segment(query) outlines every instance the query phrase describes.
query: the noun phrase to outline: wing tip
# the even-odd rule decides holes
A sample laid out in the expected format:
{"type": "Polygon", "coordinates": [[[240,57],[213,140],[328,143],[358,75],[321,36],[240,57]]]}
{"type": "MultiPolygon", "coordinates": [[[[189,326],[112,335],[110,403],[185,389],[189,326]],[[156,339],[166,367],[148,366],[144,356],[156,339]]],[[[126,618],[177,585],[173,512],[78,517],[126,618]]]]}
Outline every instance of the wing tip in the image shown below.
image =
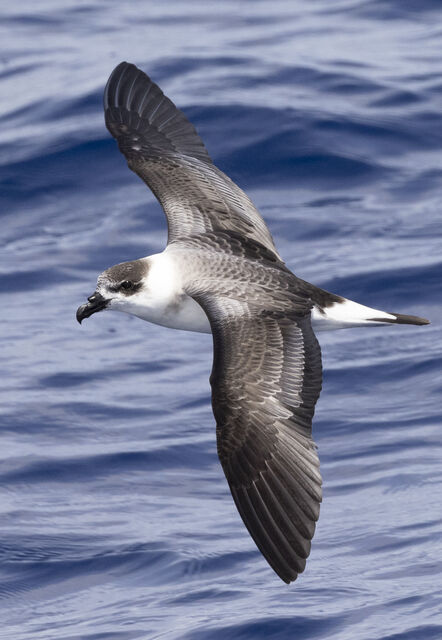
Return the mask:
{"type": "MultiPolygon", "coordinates": [[[[178,153],[212,165],[212,161],[204,145],[195,128],[182,111],[165,95],[161,89],[147,74],[132,63],[123,60],[114,69],[110,75],[104,90],[103,99],[106,126],[114,138],[118,139],[132,132],[139,136],[144,136],[146,145],[151,151],[178,153]],[[123,123],[126,128],[122,133],[121,129],[123,123]]],[[[125,155],[125,149],[120,149],[125,155]]]]}
{"type": "Polygon", "coordinates": [[[110,108],[118,105],[113,103],[117,97],[119,87],[123,78],[127,73],[128,71],[132,71],[136,74],[145,75],[149,83],[151,82],[150,78],[134,64],[126,61],[122,61],[114,68],[109,77],[104,90],[103,99],[103,106],[105,111],[110,108]]]}

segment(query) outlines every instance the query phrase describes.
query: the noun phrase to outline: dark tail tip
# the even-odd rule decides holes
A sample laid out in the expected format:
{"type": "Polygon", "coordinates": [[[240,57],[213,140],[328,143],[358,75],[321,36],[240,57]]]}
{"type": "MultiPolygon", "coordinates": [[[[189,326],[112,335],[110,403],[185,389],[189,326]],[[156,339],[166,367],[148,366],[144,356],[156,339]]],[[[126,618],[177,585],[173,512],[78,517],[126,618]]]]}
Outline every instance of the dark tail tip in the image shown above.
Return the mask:
{"type": "Polygon", "coordinates": [[[370,318],[371,321],[383,322],[387,323],[398,324],[404,324],[417,325],[421,326],[430,324],[429,320],[417,316],[400,314],[394,313],[390,314],[395,316],[395,319],[375,318],[370,318]]]}

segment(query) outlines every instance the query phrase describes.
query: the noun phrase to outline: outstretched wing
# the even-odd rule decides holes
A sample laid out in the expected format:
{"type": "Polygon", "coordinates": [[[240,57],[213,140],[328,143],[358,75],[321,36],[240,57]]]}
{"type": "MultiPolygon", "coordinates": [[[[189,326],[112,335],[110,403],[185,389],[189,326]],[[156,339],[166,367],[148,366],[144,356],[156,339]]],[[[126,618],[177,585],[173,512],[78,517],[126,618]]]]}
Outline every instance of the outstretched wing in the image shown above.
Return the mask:
{"type": "Polygon", "coordinates": [[[293,581],[304,568],[310,549],[322,495],[318,456],[311,434],[311,424],[322,381],[321,351],[310,324],[310,314],[301,309],[291,317],[286,312],[258,309],[244,300],[202,294],[195,297],[210,318],[214,342],[214,363],[211,377],[213,409],[217,424],[218,454],[237,508],[251,536],[274,571],[287,583],[293,581]]]}
{"type": "Polygon", "coordinates": [[[181,111],[169,100],[149,77],[132,64],[122,62],[111,74],[104,92],[104,104],[106,125],[127,160],[129,167],[145,181],[160,202],[166,214],[170,242],[180,237],[211,231],[232,230],[259,242],[278,255],[270,233],[263,219],[246,194],[223,173],[214,166],[197,132],[181,111]]]}

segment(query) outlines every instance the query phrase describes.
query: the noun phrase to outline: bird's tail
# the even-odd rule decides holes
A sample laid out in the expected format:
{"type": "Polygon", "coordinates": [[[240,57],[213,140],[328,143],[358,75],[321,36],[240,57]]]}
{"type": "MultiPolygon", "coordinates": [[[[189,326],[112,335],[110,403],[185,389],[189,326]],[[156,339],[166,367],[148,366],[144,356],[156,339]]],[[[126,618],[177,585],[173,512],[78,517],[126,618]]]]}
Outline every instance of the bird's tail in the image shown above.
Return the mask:
{"type": "Polygon", "coordinates": [[[326,304],[322,306],[316,305],[312,312],[312,324],[316,330],[323,330],[362,326],[380,326],[390,324],[426,325],[431,323],[427,319],[412,315],[407,315],[382,311],[368,307],[344,298],[340,298],[330,304],[326,304]]]}
{"type": "Polygon", "coordinates": [[[387,314],[393,316],[392,319],[382,318],[374,318],[369,321],[376,321],[380,323],[406,324],[417,325],[426,325],[431,324],[429,320],[418,316],[402,314],[392,313],[387,314]]]}

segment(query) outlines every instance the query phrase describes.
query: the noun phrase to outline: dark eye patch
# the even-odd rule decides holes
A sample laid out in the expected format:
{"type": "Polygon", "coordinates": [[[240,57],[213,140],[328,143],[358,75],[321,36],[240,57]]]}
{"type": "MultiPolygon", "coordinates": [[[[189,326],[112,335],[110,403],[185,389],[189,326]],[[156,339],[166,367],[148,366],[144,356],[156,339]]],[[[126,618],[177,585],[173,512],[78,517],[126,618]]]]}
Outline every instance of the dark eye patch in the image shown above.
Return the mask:
{"type": "Polygon", "coordinates": [[[130,296],[141,288],[148,271],[148,263],[144,260],[137,260],[130,262],[126,262],[115,265],[103,272],[100,277],[108,290],[114,292],[118,292],[130,296]],[[130,287],[122,286],[124,282],[132,283],[130,287]]]}
{"type": "Polygon", "coordinates": [[[137,291],[141,288],[142,284],[141,282],[134,282],[126,280],[115,284],[108,284],[107,287],[109,291],[114,292],[119,292],[127,295],[131,295],[137,291]]]}
{"type": "Polygon", "coordinates": [[[142,286],[141,282],[135,282],[129,281],[125,280],[127,281],[123,281],[116,286],[116,290],[122,293],[127,295],[131,295],[138,291],[141,287],[142,286]]]}

